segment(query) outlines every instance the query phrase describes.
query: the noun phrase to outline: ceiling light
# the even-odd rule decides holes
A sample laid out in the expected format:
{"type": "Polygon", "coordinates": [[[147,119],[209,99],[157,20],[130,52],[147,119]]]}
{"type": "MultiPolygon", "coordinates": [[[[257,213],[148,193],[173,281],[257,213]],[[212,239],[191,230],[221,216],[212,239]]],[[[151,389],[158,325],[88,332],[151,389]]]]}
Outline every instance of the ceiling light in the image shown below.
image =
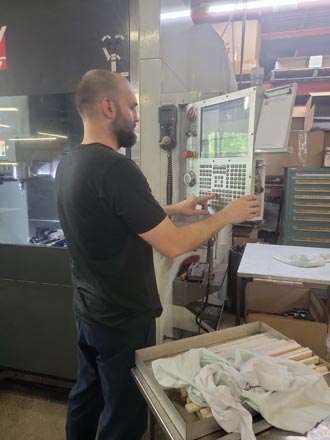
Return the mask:
{"type": "Polygon", "coordinates": [[[252,1],[248,1],[243,5],[242,0],[238,3],[229,3],[218,5],[208,7],[208,12],[213,13],[229,12],[240,11],[246,8],[247,9],[270,8],[277,9],[282,6],[286,7],[295,6],[305,3],[312,3],[320,0],[276,0],[276,2],[269,0],[256,0],[252,1]]]}
{"type": "Polygon", "coordinates": [[[0,111],[19,111],[19,110],[18,108],[4,107],[0,107],[0,111]]]}
{"type": "Polygon", "coordinates": [[[16,162],[0,162],[0,166],[5,165],[13,166],[17,166],[19,164],[16,162]]]}
{"type": "Polygon", "coordinates": [[[1,124],[0,123],[0,127],[9,128],[11,127],[9,125],[1,124]]]}
{"type": "Polygon", "coordinates": [[[53,134],[48,133],[44,132],[37,132],[37,134],[53,137],[58,138],[68,139],[68,136],[53,134]]]}
{"type": "Polygon", "coordinates": [[[42,141],[57,140],[57,138],[55,137],[47,137],[43,138],[41,137],[37,138],[28,137],[24,138],[9,138],[9,140],[14,141],[42,141]]]}
{"type": "Polygon", "coordinates": [[[161,20],[178,19],[176,18],[190,17],[191,15],[191,10],[189,9],[187,10],[175,11],[171,12],[161,13],[161,20]]]}

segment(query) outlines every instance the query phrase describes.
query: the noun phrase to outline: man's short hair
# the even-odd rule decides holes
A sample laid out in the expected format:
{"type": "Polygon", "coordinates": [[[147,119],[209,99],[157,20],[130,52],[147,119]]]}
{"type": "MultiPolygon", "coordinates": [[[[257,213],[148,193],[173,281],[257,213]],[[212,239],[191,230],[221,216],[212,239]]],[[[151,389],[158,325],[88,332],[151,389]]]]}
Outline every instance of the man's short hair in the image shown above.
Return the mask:
{"type": "Polygon", "coordinates": [[[85,73],[77,86],[75,98],[76,106],[78,111],[81,116],[94,114],[97,102],[103,97],[109,97],[116,102],[118,95],[119,81],[120,75],[104,69],[99,69],[95,70],[91,70],[85,73]]]}

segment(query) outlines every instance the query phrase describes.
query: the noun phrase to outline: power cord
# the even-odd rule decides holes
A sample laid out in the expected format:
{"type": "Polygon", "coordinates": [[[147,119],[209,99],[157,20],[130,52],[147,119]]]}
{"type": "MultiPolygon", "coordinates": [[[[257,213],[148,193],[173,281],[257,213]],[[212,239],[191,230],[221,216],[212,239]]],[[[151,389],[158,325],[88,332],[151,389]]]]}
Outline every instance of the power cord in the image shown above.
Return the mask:
{"type": "MultiPolygon", "coordinates": [[[[202,321],[201,314],[205,311],[208,304],[209,297],[210,291],[210,279],[214,277],[213,271],[212,260],[212,251],[214,242],[212,237],[208,242],[207,247],[207,256],[208,270],[206,282],[206,291],[203,303],[201,309],[195,317],[195,321],[198,326],[198,334],[200,334],[201,329],[207,333],[210,331],[202,325],[202,321]]],[[[221,290],[227,275],[228,267],[227,267],[220,286],[218,290],[221,290]]],[[[224,304],[220,307],[224,308],[224,304]]]]}
{"type": "Polygon", "coordinates": [[[172,155],[172,151],[168,151],[167,154],[168,161],[167,174],[167,205],[171,205],[172,204],[173,194],[173,174],[172,155]]]}

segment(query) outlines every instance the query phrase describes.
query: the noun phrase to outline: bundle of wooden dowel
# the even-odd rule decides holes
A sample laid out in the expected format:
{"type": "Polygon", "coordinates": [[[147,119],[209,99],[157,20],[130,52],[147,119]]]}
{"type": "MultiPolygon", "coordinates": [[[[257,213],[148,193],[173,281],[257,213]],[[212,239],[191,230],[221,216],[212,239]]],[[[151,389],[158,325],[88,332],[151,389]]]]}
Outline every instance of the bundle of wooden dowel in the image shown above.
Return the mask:
{"type": "MultiPolygon", "coordinates": [[[[327,367],[318,356],[314,355],[311,349],[302,346],[293,340],[287,340],[275,338],[270,333],[261,333],[214,346],[206,347],[210,350],[220,355],[225,357],[238,349],[245,349],[249,351],[261,354],[288,359],[303,363],[309,366],[316,371],[322,374],[330,373],[327,367]]],[[[211,408],[199,406],[192,402],[188,395],[186,388],[179,389],[181,400],[185,401],[185,408],[188,413],[195,413],[201,418],[207,418],[212,416],[211,408]]]]}

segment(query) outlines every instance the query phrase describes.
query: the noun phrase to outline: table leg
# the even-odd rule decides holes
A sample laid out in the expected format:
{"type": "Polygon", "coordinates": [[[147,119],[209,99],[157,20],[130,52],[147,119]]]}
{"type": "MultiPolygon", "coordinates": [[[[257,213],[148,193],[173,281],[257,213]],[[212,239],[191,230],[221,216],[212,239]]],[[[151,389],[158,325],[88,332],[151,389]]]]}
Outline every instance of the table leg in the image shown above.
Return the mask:
{"type": "Polygon", "coordinates": [[[254,280],[250,278],[245,278],[237,277],[236,299],[236,325],[240,325],[241,323],[241,306],[243,303],[245,307],[245,291],[246,285],[249,281],[250,282],[254,280]]]}
{"type": "Polygon", "coordinates": [[[236,325],[240,325],[241,304],[242,292],[242,288],[243,282],[242,278],[238,277],[237,276],[236,293],[236,325]]]}
{"type": "Polygon", "coordinates": [[[156,420],[152,412],[148,406],[148,433],[147,440],[155,440],[155,426],[156,420]]]}

